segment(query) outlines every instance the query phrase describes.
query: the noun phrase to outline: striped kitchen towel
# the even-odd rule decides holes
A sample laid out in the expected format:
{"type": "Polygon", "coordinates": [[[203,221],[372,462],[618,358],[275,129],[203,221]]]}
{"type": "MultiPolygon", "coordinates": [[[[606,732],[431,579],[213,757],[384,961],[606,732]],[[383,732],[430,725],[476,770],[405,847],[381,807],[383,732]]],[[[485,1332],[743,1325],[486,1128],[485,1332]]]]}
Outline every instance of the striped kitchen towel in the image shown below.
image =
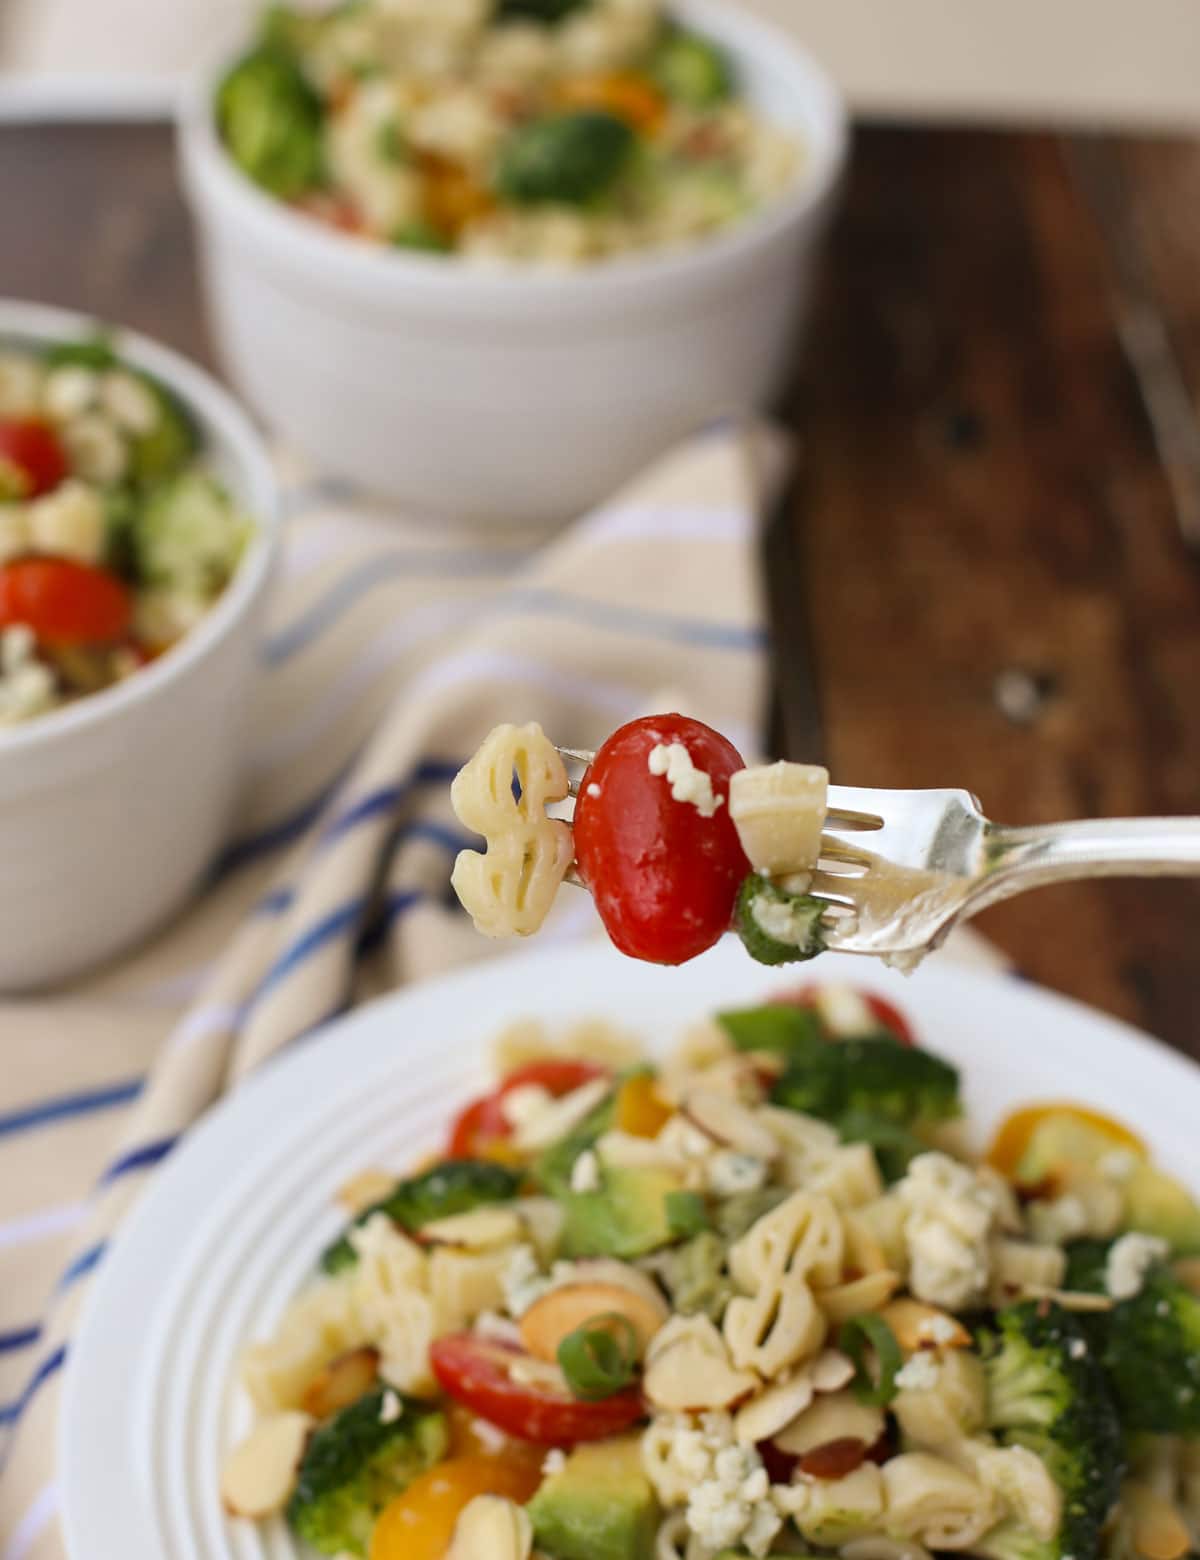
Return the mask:
{"type": "MultiPolygon", "coordinates": [[[[747,756],[756,750],[764,719],[765,659],[756,541],[764,491],[781,475],[783,444],[767,430],[721,427],[668,456],[625,493],[543,546],[403,524],[325,483],[293,486],[283,572],[263,650],[265,668],[248,759],[250,781],[236,829],[203,898],[136,955],[50,997],[0,1004],[0,1551],[1,1560],[62,1560],[55,1486],[55,1416],[75,1318],[121,1217],[195,1118],[257,1063],[367,995],[497,949],[475,934],[449,893],[449,865],[466,839],[448,807],[449,780],[494,722],[537,720],[561,743],[590,748],[619,723],[655,708],[682,707],[724,731],[747,756]]],[[[595,925],[589,898],[565,892],[546,936],[573,937],[595,925]]]]}

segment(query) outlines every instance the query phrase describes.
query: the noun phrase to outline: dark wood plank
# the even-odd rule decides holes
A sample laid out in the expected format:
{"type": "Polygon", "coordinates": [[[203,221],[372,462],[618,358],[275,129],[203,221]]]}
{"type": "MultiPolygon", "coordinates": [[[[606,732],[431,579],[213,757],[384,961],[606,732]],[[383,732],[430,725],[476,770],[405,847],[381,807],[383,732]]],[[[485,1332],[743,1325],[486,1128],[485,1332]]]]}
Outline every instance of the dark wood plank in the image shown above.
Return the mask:
{"type": "MultiPolygon", "coordinates": [[[[1114,321],[1110,251],[1057,139],[1040,136],[879,132],[863,135],[821,296],[807,371],[806,432],[814,466],[814,498],[803,515],[804,579],[814,627],[827,745],[835,774],[878,785],[966,785],[995,818],[1016,823],[1089,815],[1200,810],[1200,576],[1180,537],[1172,491],[1114,321]]],[[[1191,953],[1200,916],[1200,884],[1116,884],[1047,890],[996,909],[980,922],[1033,977],[1137,1020],[1199,1056],[1200,972],[1191,953]]]]}
{"type": "Polygon", "coordinates": [[[142,330],[204,362],[212,361],[200,309],[191,232],[177,183],[171,134],[162,126],[107,126],[73,125],[0,128],[0,208],[8,214],[0,240],[0,293],[79,309],[142,330]]]}

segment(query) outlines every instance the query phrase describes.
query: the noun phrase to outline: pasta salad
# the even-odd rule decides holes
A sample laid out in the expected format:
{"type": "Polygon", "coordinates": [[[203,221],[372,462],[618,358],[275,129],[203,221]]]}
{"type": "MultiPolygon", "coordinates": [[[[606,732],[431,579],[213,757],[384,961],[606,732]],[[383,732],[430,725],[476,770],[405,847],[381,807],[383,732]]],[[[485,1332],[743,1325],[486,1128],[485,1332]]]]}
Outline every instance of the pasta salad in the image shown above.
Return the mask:
{"type": "Polygon", "coordinates": [[[215,476],[205,468],[198,433],[186,410],[164,383],[122,361],[106,340],[89,338],[41,347],[0,341],[0,727],[22,723],[124,680],[173,646],[206,616],[234,575],[252,527],[215,476]]]}
{"type": "Polygon", "coordinates": [[[1154,1166],[1141,1139],[1114,1119],[1068,1104],[1035,1105],[1008,1118],[981,1159],[965,1151],[957,1070],[916,1042],[901,1013],[875,995],[826,986],[699,1024],[657,1064],[630,1037],[593,1023],[554,1038],[536,1023],[511,1028],[497,1044],[498,1083],[457,1114],[440,1154],[402,1174],[365,1169],[339,1195],[349,1221],[271,1336],[246,1350],[240,1374],[258,1421],[224,1467],[222,1498],[235,1518],[284,1517],[296,1536],[324,1555],[380,1560],[735,1560],[788,1553],[851,1560],[925,1560],[937,1552],[1009,1560],[1181,1560],[1200,1544],[1200,1208],[1182,1185],[1154,1166]]]}
{"type": "Polygon", "coordinates": [[[685,243],[733,223],[779,195],[798,178],[801,160],[796,141],[756,115],[739,92],[735,64],[715,42],[675,23],[657,0],[359,0],[316,12],[277,4],[266,13],[256,46],[229,71],[216,92],[217,127],[232,158],[263,189],[328,225],[380,245],[477,259],[574,265],[624,253],[685,243]]]}

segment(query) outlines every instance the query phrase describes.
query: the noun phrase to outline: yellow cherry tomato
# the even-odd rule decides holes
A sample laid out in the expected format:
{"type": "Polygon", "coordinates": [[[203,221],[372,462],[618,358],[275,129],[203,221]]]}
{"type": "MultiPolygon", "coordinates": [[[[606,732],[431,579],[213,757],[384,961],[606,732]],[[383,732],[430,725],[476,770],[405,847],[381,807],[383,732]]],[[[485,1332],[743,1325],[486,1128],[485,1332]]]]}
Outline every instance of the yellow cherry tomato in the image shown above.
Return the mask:
{"type": "Polygon", "coordinates": [[[998,1129],[986,1157],[988,1162],[1005,1176],[1022,1184],[1037,1182],[1053,1174],[1057,1162],[1094,1163],[1106,1152],[1121,1150],[1145,1160],[1148,1151],[1140,1138],[1122,1123],[1088,1107],[1067,1103],[1051,1103],[1021,1108],[1008,1116],[998,1129]]]}
{"type": "Polygon", "coordinates": [[[451,1458],[424,1473],[387,1505],[374,1526],[368,1560],[443,1560],[460,1513],[470,1501],[480,1494],[499,1494],[522,1504],[532,1497],[541,1482],[540,1460],[545,1451],[531,1449],[527,1452],[489,1457],[476,1454],[451,1458]]]}
{"type": "Polygon", "coordinates": [[[423,176],[423,203],[428,221],[443,234],[453,238],[469,223],[490,211],[495,203],[491,194],[462,164],[431,154],[423,154],[420,159],[423,176]]]}
{"type": "Polygon", "coordinates": [[[616,1105],[616,1126],[620,1130],[634,1136],[654,1138],[673,1112],[659,1094],[652,1076],[640,1072],[625,1080],[619,1089],[616,1105]]]}
{"type": "Polygon", "coordinates": [[[563,108],[600,110],[624,121],[641,134],[651,135],[658,129],[666,113],[666,99],[652,81],[637,72],[627,71],[579,75],[566,78],[559,83],[554,93],[555,102],[563,108]]]}

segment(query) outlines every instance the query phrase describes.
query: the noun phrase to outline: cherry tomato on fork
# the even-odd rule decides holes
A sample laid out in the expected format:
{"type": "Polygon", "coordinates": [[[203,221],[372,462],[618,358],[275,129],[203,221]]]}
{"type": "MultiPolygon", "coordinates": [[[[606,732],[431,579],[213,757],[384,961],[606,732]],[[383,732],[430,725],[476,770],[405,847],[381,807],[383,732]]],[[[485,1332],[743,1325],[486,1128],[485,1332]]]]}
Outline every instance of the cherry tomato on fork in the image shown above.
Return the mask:
{"type": "Polygon", "coordinates": [[[0,567],[0,628],[21,624],[27,624],[41,643],[66,647],[117,643],[127,636],[132,616],[132,596],[127,586],[108,570],[62,558],[22,557],[0,567]]]}
{"type": "Polygon", "coordinates": [[[566,1446],[613,1436],[630,1426],[645,1413],[639,1389],[632,1386],[601,1400],[583,1401],[546,1383],[513,1379],[513,1367],[531,1358],[519,1350],[465,1332],[442,1336],[431,1344],[430,1359],[434,1375],[445,1392],[474,1413],[513,1437],[550,1446],[566,1446]]]}
{"type": "Polygon", "coordinates": [[[496,1089],[466,1106],[453,1123],[446,1153],[450,1158],[480,1158],[495,1157],[497,1145],[502,1145],[512,1134],[512,1128],[503,1111],[503,1101],[506,1095],[520,1087],[533,1085],[543,1088],[556,1098],[569,1093],[594,1079],[608,1075],[608,1069],[583,1060],[546,1058],[532,1061],[508,1072],[496,1089]]]}
{"type": "Polygon", "coordinates": [[[728,811],[729,778],[745,764],[733,745],[706,724],[674,713],[638,719],[620,728],[603,744],[581,782],[574,818],[575,860],[613,943],[626,955],[661,964],[680,964],[710,948],[730,925],[738,886],[751,869],[728,811]],[[651,773],[648,760],[656,747],[674,744],[683,745],[695,769],[707,775],[719,804],[710,817],[691,801],[675,799],[667,775],[651,773]]]}
{"type": "Polygon", "coordinates": [[[0,419],[0,466],[8,465],[15,469],[24,491],[16,496],[32,498],[48,492],[57,487],[67,474],[68,464],[64,451],[53,429],[40,419],[0,419]]]}

